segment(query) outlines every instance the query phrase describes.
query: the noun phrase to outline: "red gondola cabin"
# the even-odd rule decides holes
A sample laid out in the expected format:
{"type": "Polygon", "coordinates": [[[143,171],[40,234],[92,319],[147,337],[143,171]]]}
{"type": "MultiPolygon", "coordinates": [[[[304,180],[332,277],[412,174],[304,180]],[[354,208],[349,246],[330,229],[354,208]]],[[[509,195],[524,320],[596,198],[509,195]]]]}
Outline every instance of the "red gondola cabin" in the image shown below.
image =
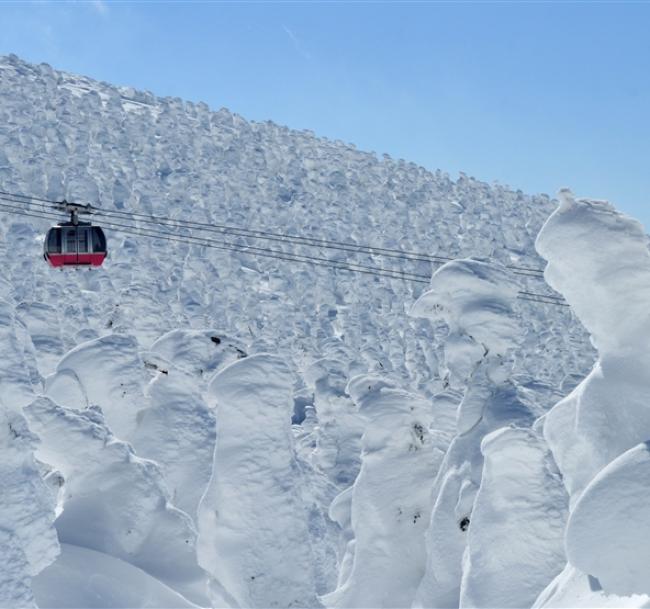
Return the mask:
{"type": "Polygon", "coordinates": [[[64,267],[100,267],[107,256],[107,247],[106,240],[103,230],[98,226],[94,226],[89,223],[79,222],[75,224],[71,222],[65,222],[49,229],[44,242],[44,257],[51,266],[57,268],[64,267]]]}

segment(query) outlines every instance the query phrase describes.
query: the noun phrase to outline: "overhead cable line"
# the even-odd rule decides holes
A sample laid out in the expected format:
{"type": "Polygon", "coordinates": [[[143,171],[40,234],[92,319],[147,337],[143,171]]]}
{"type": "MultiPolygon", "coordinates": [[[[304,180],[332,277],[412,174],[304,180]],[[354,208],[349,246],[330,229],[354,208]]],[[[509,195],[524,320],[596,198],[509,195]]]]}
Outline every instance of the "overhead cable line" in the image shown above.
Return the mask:
{"type": "MultiPolygon", "coordinates": [[[[99,216],[126,216],[140,219],[144,222],[156,224],[167,224],[180,225],[195,229],[275,241],[284,241],[307,246],[315,246],[331,249],[417,261],[434,262],[447,262],[455,259],[454,258],[404,250],[365,245],[342,241],[331,240],[256,229],[248,229],[231,225],[193,221],[131,211],[102,209],[93,207],[93,213],[99,216]]],[[[512,265],[504,265],[516,274],[536,278],[543,278],[543,269],[512,265]]],[[[55,205],[58,201],[27,195],[23,195],[0,190],[1,195],[36,201],[55,205]]]]}
{"type": "MultiPolygon", "coordinates": [[[[377,267],[366,267],[362,265],[329,259],[289,253],[265,248],[260,248],[227,242],[223,243],[196,237],[176,235],[172,233],[155,231],[116,223],[103,223],[118,232],[157,239],[161,239],[222,250],[260,256],[294,262],[299,262],[341,270],[363,273],[382,277],[429,284],[430,280],[428,276],[377,267]]],[[[35,212],[4,204],[0,204],[0,209],[8,213],[38,218],[58,219],[59,215],[55,212],[35,212]]],[[[544,304],[553,304],[567,307],[567,304],[558,298],[542,294],[520,291],[517,296],[523,300],[529,300],[544,304]]]]}
{"type": "MultiPolygon", "coordinates": [[[[313,265],[383,277],[426,284],[430,283],[429,276],[410,273],[398,270],[384,269],[380,267],[370,267],[347,262],[298,254],[287,253],[282,251],[243,245],[230,242],[216,242],[212,240],[146,229],[112,222],[108,222],[103,225],[122,233],[177,242],[189,245],[194,245],[216,249],[259,256],[293,262],[309,263],[313,265]]],[[[38,212],[5,203],[0,203],[0,210],[7,213],[44,219],[59,219],[59,213],[42,210],[38,212]]],[[[567,307],[570,306],[558,298],[539,293],[519,291],[518,298],[543,304],[549,304],[567,307]]],[[[22,203],[17,200],[10,203],[22,203]]],[[[0,197],[4,201],[8,200],[0,197]]]]}
{"type": "MultiPolygon", "coordinates": [[[[157,239],[162,239],[182,243],[188,245],[194,245],[227,251],[230,251],[295,262],[300,262],[337,269],[374,275],[389,278],[429,284],[429,278],[425,275],[418,275],[397,270],[385,269],[378,267],[368,267],[336,260],[289,253],[265,248],[259,248],[227,242],[220,242],[189,236],[183,236],[165,232],[156,231],[120,224],[103,222],[103,226],[111,228],[118,232],[157,239]]],[[[0,202],[0,211],[13,214],[39,218],[58,219],[59,215],[53,212],[38,213],[19,209],[0,202]]]]}
{"type": "MultiPolygon", "coordinates": [[[[229,235],[240,236],[269,241],[274,241],[341,251],[419,262],[444,263],[454,260],[454,258],[408,251],[331,240],[252,229],[247,229],[230,225],[192,221],[114,210],[97,210],[95,214],[101,217],[120,216],[130,216],[140,219],[141,222],[158,225],[177,227],[177,226],[191,228],[195,230],[213,232],[229,235]]],[[[537,278],[543,278],[543,270],[509,266],[514,274],[537,278]]]]}
{"type": "Polygon", "coordinates": [[[535,296],[538,296],[534,298],[530,296],[526,295],[520,291],[517,296],[518,299],[523,300],[544,304],[548,304],[570,308],[570,306],[568,303],[558,300],[545,300],[546,296],[539,294],[535,296]]]}
{"type": "MultiPolygon", "coordinates": [[[[399,270],[363,265],[302,254],[295,254],[272,249],[226,242],[218,242],[218,247],[214,241],[202,237],[186,236],[180,236],[174,233],[126,225],[111,221],[103,225],[125,233],[156,238],[172,237],[168,240],[198,245],[224,250],[255,254],[290,261],[311,263],[320,266],[328,266],[339,269],[373,274],[391,278],[407,280],[423,283],[429,283],[430,276],[399,270]],[[132,232],[136,228],[139,232],[132,232]]],[[[552,295],[528,292],[521,295],[547,300],[551,304],[564,304],[563,299],[552,295]]],[[[1,200],[23,205],[22,201],[0,197],[1,200]]],[[[58,218],[57,212],[46,212],[48,218],[58,218]]],[[[44,216],[42,208],[37,213],[36,217],[44,216]]],[[[21,208],[13,207],[13,211],[25,211],[21,208]]]]}
{"type": "MultiPolygon", "coordinates": [[[[430,275],[417,274],[402,270],[396,269],[387,269],[380,267],[370,266],[342,261],[334,261],[329,258],[325,258],[303,254],[286,253],[281,250],[274,250],[267,248],[262,248],[255,246],[239,244],[225,241],[227,242],[218,242],[223,246],[236,248],[236,251],[243,251],[281,254],[293,256],[293,258],[330,264],[345,265],[355,270],[362,270],[379,272],[385,275],[395,276],[416,281],[429,282],[430,275]]],[[[161,232],[151,229],[121,224],[112,220],[108,222],[102,222],[105,226],[124,229],[131,229],[146,230],[158,236],[173,235],[177,233],[161,232]]],[[[197,243],[204,246],[209,240],[203,237],[197,237],[190,235],[189,237],[193,243],[197,243]]],[[[172,228],[177,229],[185,227],[163,225],[162,228],[172,228]]],[[[442,261],[430,261],[434,264],[442,264],[442,261]]],[[[12,198],[11,203],[22,203],[12,198]]],[[[0,200],[10,200],[0,196],[0,200]]],[[[545,295],[540,295],[552,298],[553,296],[545,295]]]]}
{"type": "MultiPolygon", "coordinates": [[[[116,229],[121,232],[137,234],[157,238],[172,238],[168,240],[215,248],[218,243],[218,249],[265,255],[271,254],[288,257],[295,261],[309,262],[349,267],[350,270],[361,272],[369,271],[373,273],[378,273],[395,278],[429,283],[430,275],[412,273],[405,271],[364,265],[303,254],[296,254],[272,249],[246,245],[225,241],[218,241],[190,235],[178,235],[178,234],[109,221],[110,222],[101,222],[103,226],[116,229]]],[[[16,212],[23,211],[18,207],[0,203],[0,207],[4,209],[11,209],[16,212]]],[[[57,212],[46,212],[48,218],[58,218],[57,212]]],[[[36,211],[28,215],[41,217],[36,211]]]]}

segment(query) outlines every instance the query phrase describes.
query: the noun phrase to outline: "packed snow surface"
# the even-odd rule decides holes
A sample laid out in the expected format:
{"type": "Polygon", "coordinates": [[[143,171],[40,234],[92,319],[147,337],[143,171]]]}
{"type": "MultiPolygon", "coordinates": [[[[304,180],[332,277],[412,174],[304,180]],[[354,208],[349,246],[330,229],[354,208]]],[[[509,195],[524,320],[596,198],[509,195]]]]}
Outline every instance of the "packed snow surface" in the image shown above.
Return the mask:
{"type": "MultiPolygon", "coordinates": [[[[102,269],[53,271],[41,258],[43,235],[55,218],[43,218],[48,206],[0,199],[0,406],[0,607],[502,607],[641,606],[650,602],[646,569],[650,536],[645,499],[649,471],[650,407],[648,332],[650,321],[650,258],[643,228],[604,202],[577,199],[562,191],[559,206],[553,200],[438,172],[273,124],[250,122],[228,111],[97,82],[10,57],[0,58],[0,191],[91,203],[108,211],[132,212],[440,256],[440,263],[317,247],[184,227],[173,241],[124,233],[104,219],[110,253],[102,269]],[[425,284],[216,249],[183,241],[189,235],[245,247],[269,247],[283,254],[305,254],[432,277],[425,284]],[[563,294],[570,307],[527,301],[520,292],[563,294]]],[[[145,217],[121,217],[134,230],[162,230],[145,217]]]]}
{"type": "Polygon", "coordinates": [[[135,566],[111,556],[86,548],[62,543],[60,556],[57,561],[40,573],[33,583],[35,599],[40,607],[48,607],[54,609],[98,609],[143,607],[155,609],[196,607],[171,589],[135,566]]]}
{"type": "Polygon", "coordinates": [[[647,490],[650,483],[650,445],[642,443],[626,452],[600,471],[587,487],[572,511],[566,533],[566,543],[567,555],[571,563],[585,572],[596,576],[606,590],[621,595],[640,593],[650,594],[650,584],[647,577],[647,565],[650,558],[650,546],[646,543],[650,538],[650,521],[644,517],[647,507],[647,490]]]}

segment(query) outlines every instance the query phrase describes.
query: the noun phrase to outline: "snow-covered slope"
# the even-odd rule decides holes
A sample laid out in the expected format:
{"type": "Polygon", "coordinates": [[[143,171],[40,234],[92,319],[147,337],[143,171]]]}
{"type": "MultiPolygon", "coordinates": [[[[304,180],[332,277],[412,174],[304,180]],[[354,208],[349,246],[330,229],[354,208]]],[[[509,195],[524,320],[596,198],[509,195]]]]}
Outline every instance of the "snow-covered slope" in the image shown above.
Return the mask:
{"type": "MultiPolygon", "coordinates": [[[[580,558],[565,570],[563,531],[569,518],[569,556],[583,556],[584,514],[596,513],[603,482],[578,494],[615,456],[626,460],[611,473],[622,485],[641,454],[619,455],[647,437],[628,426],[623,440],[610,442],[596,460],[589,457],[604,427],[597,415],[575,439],[563,426],[577,406],[553,406],[577,386],[597,356],[572,309],[518,299],[517,291],[549,292],[543,280],[514,273],[510,266],[543,268],[533,243],[556,203],[463,176],[454,181],[446,175],[270,123],[253,123],[227,111],[113,86],[26,63],[13,56],[0,58],[0,191],[89,202],[99,207],[421,252],[459,259],[437,269],[429,263],[228,236],[229,241],[434,276],[430,286],[108,231],[110,254],[102,269],[53,271],[41,260],[42,237],[50,221],[1,212],[0,233],[0,401],[6,433],[0,435],[4,481],[15,490],[0,497],[1,562],[0,595],[3,605],[99,606],[317,606],[522,606],[531,603],[558,576],[538,602],[572,598],[586,564],[580,558]],[[516,544],[507,542],[530,518],[536,522],[516,544]],[[57,580],[80,590],[55,591],[57,580]],[[588,476],[575,459],[590,459],[588,476]]],[[[602,275],[587,272],[574,291],[574,268],[561,262],[579,251],[579,229],[554,217],[538,244],[550,262],[548,281],[566,296],[595,338],[600,353],[620,353],[615,339],[642,326],[606,328],[583,296],[602,275]]],[[[613,593],[647,592],[616,577],[613,593]]],[[[644,383],[638,383],[630,418],[641,407],[644,383]]],[[[610,374],[613,384],[625,381],[621,366],[610,374]]],[[[579,400],[584,384],[566,399],[579,400]]]]}
{"type": "MultiPolygon", "coordinates": [[[[206,106],[110,86],[8,58],[0,60],[0,189],[49,198],[88,201],[103,207],[254,228],[264,227],[313,237],[406,249],[451,257],[481,256],[525,267],[543,267],[533,245],[537,232],[554,207],[552,201],[461,177],[458,181],[411,164],[358,151],[354,147],[268,123],[251,123],[225,110],[213,112],[206,106]]],[[[341,338],[349,360],[426,386],[433,380],[426,364],[434,340],[428,324],[411,322],[404,313],[423,288],[417,284],[214,250],[108,232],[111,251],[105,268],[96,272],[54,273],[40,262],[39,237],[49,222],[6,215],[3,253],[11,262],[4,270],[3,292],[13,302],[24,305],[16,312],[37,345],[40,374],[49,374],[58,357],[82,341],[111,332],[133,336],[144,349],[165,332],[179,328],[221,328],[260,349],[280,350],[305,364],[324,353],[326,339],[341,338]]],[[[519,362],[522,372],[534,370],[536,378],[558,386],[567,374],[584,372],[584,359],[571,345],[585,336],[564,310],[519,302],[530,335],[519,362]],[[540,341],[550,352],[566,354],[539,359],[540,341]]],[[[432,264],[316,250],[317,254],[428,274],[432,264]]],[[[517,277],[534,291],[541,291],[540,281],[517,277]]],[[[273,248],[315,253],[292,245],[273,243],[273,248]]]]}

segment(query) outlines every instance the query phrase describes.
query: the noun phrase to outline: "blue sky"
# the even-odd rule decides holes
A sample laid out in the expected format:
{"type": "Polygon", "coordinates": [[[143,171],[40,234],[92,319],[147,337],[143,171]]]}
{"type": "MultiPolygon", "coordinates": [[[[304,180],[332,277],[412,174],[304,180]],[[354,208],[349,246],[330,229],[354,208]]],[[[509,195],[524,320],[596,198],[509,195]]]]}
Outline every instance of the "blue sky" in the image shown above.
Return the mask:
{"type": "Polygon", "coordinates": [[[103,2],[0,3],[0,54],[14,53],[25,59],[115,83],[207,103],[215,109],[224,106],[250,119],[272,121],[354,143],[360,148],[414,161],[432,169],[441,168],[455,176],[459,170],[487,181],[498,181],[529,192],[555,193],[561,186],[569,186],[579,195],[606,199],[650,225],[650,3],[548,2],[315,2],[163,3],[103,2]]]}

